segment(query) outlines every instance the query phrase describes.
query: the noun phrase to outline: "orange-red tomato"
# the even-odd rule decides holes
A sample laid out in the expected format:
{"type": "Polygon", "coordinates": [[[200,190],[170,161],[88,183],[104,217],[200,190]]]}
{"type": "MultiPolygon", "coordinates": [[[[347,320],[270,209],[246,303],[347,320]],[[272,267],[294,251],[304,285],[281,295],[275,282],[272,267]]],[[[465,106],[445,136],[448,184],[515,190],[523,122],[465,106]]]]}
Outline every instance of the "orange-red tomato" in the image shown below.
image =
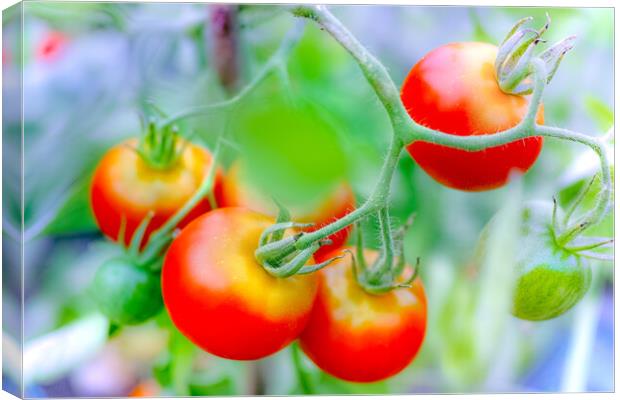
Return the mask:
{"type": "MultiPolygon", "coordinates": [[[[513,127],[519,123],[526,113],[528,102],[527,97],[504,93],[497,83],[494,66],[498,47],[484,43],[470,42],[444,45],[428,53],[413,67],[402,86],[401,98],[410,116],[421,125],[449,134],[462,136],[492,134],[513,127]]],[[[501,187],[506,183],[512,169],[525,173],[534,163],[542,149],[543,137],[533,137],[504,145],[473,152],[469,152],[421,141],[414,142],[408,146],[408,150],[417,163],[433,178],[444,185],[452,188],[469,191],[481,191],[501,187]]],[[[536,117],[539,124],[544,122],[542,104],[536,117]]]]}
{"type": "MultiPolygon", "coordinates": [[[[351,212],[355,207],[355,198],[351,187],[343,181],[325,198],[311,209],[307,207],[301,209],[292,207],[291,211],[293,220],[297,222],[314,223],[315,225],[304,230],[311,232],[321,228],[351,212]]],[[[242,162],[238,161],[233,164],[224,178],[222,191],[221,206],[236,207],[246,207],[268,215],[277,215],[277,208],[273,202],[243,178],[242,162]]],[[[317,262],[327,260],[326,255],[343,246],[346,242],[351,230],[349,226],[327,237],[333,244],[323,246],[315,252],[314,257],[317,262]]]]}
{"type": "Polygon", "coordinates": [[[270,275],[255,261],[254,254],[262,231],[274,223],[274,219],[244,208],[220,208],[203,215],[188,225],[172,243],[167,253],[162,272],[162,288],[165,305],[174,324],[189,339],[204,350],[220,357],[239,360],[250,360],[265,357],[282,349],[297,337],[306,325],[316,295],[318,280],[316,274],[277,278],[270,275]]]}
{"type": "MultiPolygon", "coordinates": [[[[427,305],[423,285],[419,278],[414,281],[411,288],[396,289],[380,295],[370,294],[360,287],[355,280],[352,270],[352,260],[349,255],[319,272],[320,280],[317,298],[308,325],[300,337],[301,348],[322,370],[341,379],[356,382],[371,382],[385,379],[398,373],[411,363],[421,347],[425,334],[427,315],[427,305]]],[[[369,263],[377,257],[377,252],[368,250],[364,254],[369,263]]]]}
{"type": "MultiPolygon", "coordinates": [[[[176,163],[168,169],[162,170],[152,168],[136,153],[137,140],[133,139],[111,148],[103,157],[96,168],[91,185],[91,206],[98,226],[105,235],[113,240],[118,239],[122,219],[125,218],[125,243],[129,244],[132,236],[142,220],[152,211],[154,215],[147,229],[143,244],[151,233],[165,223],[197,190],[207,173],[212,161],[210,153],[204,148],[188,143],[176,163]]],[[[178,225],[182,227],[195,218],[211,209],[207,198],[197,204],[178,225]]],[[[217,198],[221,189],[221,175],[218,171],[215,182],[214,191],[217,198]]],[[[182,146],[186,144],[180,140],[178,146],[182,146]]]]}

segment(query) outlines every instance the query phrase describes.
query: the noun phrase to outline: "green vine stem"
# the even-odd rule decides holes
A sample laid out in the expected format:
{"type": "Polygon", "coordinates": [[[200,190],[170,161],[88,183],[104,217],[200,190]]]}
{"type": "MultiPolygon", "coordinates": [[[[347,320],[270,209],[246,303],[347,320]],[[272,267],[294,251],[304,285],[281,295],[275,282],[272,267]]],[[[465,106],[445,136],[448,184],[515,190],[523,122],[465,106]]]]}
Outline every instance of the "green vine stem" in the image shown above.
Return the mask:
{"type": "Polygon", "coordinates": [[[296,244],[297,249],[305,249],[313,243],[382,208],[387,206],[387,194],[396,163],[404,145],[416,141],[424,141],[468,151],[477,151],[535,136],[542,136],[573,141],[589,146],[600,157],[602,186],[597,205],[558,236],[560,243],[567,243],[588,227],[596,224],[602,220],[609,210],[611,203],[611,189],[612,185],[609,161],[605,152],[603,142],[599,139],[566,129],[536,124],[535,117],[546,85],[547,73],[545,64],[540,58],[533,58],[529,67],[532,75],[534,87],[527,113],[523,120],[515,127],[492,135],[462,136],[452,135],[431,129],[416,123],[408,114],[401,101],[399,91],[385,68],[325,6],[298,5],[289,7],[293,15],[312,20],[327,32],[349,52],[354,58],[388,114],[393,130],[392,142],[384,163],[379,180],[371,196],[356,210],[344,217],[318,230],[300,237],[296,244]]]}
{"type": "Polygon", "coordinates": [[[183,111],[166,119],[161,122],[161,128],[170,126],[181,120],[192,117],[198,117],[206,115],[212,112],[229,110],[238,104],[262,82],[271,72],[285,70],[288,57],[294,47],[301,38],[304,30],[305,24],[302,22],[297,24],[290,30],[274,53],[265,63],[260,70],[249,83],[245,86],[235,95],[229,99],[218,102],[192,108],[183,111]]]}
{"type": "MultiPolygon", "coordinates": [[[[204,115],[214,110],[219,110],[234,106],[240,102],[274,71],[285,67],[285,63],[290,53],[301,37],[305,23],[299,23],[294,26],[283,40],[278,48],[248,85],[243,88],[234,96],[228,100],[199,107],[184,111],[163,121],[159,129],[167,129],[180,120],[194,116],[204,115]]],[[[218,136],[212,162],[205,178],[191,198],[161,227],[151,235],[147,246],[143,252],[143,261],[146,265],[153,259],[157,257],[164,246],[169,242],[171,234],[176,226],[203,198],[211,193],[214,184],[217,168],[220,157],[222,144],[226,142],[225,132],[218,136]]]]}

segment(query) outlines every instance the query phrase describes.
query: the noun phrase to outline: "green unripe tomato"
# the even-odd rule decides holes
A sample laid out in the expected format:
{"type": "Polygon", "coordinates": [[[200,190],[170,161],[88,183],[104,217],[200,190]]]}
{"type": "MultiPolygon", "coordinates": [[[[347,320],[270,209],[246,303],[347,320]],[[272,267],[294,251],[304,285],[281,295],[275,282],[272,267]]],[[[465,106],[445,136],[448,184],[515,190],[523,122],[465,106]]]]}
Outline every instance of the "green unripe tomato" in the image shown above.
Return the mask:
{"type": "MultiPolygon", "coordinates": [[[[521,319],[535,321],[552,319],[565,313],[581,300],[591,285],[591,269],[587,261],[580,256],[561,247],[556,244],[551,227],[553,204],[549,202],[529,202],[523,207],[518,242],[516,246],[516,279],[513,293],[511,313],[521,319]]],[[[477,257],[481,256],[486,250],[487,237],[490,230],[487,226],[481,234],[477,257]]],[[[495,219],[491,219],[489,226],[494,223],[495,219]]]]}
{"type": "Polygon", "coordinates": [[[91,288],[92,293],[101,312],[116,323],[126,325],[139,324],[154,316],[162,309],[163,303],[159,275],[137,265],[132,260],[122,257],[109,260],[100,266],[95,275],[91,288]]]}
{"type": "Polygon", "coordinates": [[[518,318],[535,321],[546,320],[556,317],[565,313],[581,300],[589,288],[591,281],[591,269],[587,261],[575,253],[570,252],[555,243],[550,225],[552,216],[553,204],[544,202],[533,202],[527,204],[522,211],[522,218],[521,235],[518,249],[517,268],[517,279],[513,295],[513,304],[512,313],[518,318]]]}

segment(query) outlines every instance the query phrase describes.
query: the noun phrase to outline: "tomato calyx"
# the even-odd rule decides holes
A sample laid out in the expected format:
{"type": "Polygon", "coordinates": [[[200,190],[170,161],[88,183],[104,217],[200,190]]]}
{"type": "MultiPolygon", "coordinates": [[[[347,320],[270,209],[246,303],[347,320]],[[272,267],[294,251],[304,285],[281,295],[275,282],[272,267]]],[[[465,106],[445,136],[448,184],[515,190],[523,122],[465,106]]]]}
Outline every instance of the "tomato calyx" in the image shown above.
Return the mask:
{"type": "Polygon", "coordinates": [[[147,126],[146,133],[142,136],[136,149],[136,151],[145,162],[152,168],[160,170],[164,170],[173,167],[184,150],[183,146],[179,146],[179,135],[177,126],[166,126],[159,128],[154,120],[150,120],[147,126]]]}
{"type": "MultiPolygon", "coordinates": [[[[404,255],[403,239],[405,234],[414,221],[414,214],[395,233],[389,232],[389,238],[383,235],[382,242],[382,246],[379,252],[379,255],[369,266],[364,255],[364,241],[362,231],[356,222],[356,254],[349,252],[352,257],[352,268],[354,276],[358,284],[369,294],[378,295],[400,288],[409,288],[418,276],[420,268],[420,258],[418,257],[415,265],[409,277],[403,279],[403,273],[405,272],[406,262],[404,255]]],[[[381,226],[382,230],[389,229],[389,226],[385,226],[382,221],[381,226]]],[[[384,215],[388,212],[385,210],[384,215]]]]}
{"type": "Polygon", "coordinates": [[[530,66],[533,57],[539,58],[544,62],[547,71],[546,82],[550,82],[555,74],[565,54],[573,48],[576,36],[570,36],[560,41],[541,53],[535,56],[534,51],[537,45],[547,42],[541,38],[548,29],[551,21],[547,13],[547,22],[541,29],[535,30],[523,26],[534,18],[530,17],[523,18],[514,25],[500,45],[495,63],[495,71],[499,86],[505,93],[520,95],[530,94],[533,90],[533,82],[531,76],[533,72],[530,66]]]}
{"type": "Polygon", "coordinates": [[[313,223],[299,223],[291,221],[291,213],[280,203],[275,198],[274,200],[279,210],[276,223],[263,231],[259,239],[258,247],[254,255],[259,264],[270,274],[276,277],[283,278],[298,274],[308,274],[319,270],[345,256],[341,255],[330,258],[320,263],[307,265],[307,263],[321,246],[332,244],[331,239],[322,239],[312,243],[309,247],[299,250],[295,244],[304,232],[299,232],[285,237],[286,231],[291,229],[296,230],[312,227],[313,223]]]}
{"type": "Polygon", "coordinates": [[[577,218],[577,222],[572,222],[574,213],[586,197],[597,177],[596,174],[576,197],[564,213],[558,206],[557,200],[553,197],[553,208],[550,227],[551,233],[554,243],[558,248],[569,252],[578,256],[606,261],[611,259],[605,254],[595,251],[612,247],[614,238],[584,236],[580,236],[584,231],[592,225],[590,220],[586,217],[577,218]]]}
{"type": "Polygon", "coordinates": [[[156,105],[149,101],[142,106],[142,111],[140,117],[143,134],[136,149],[137,154],[153,169],[164,170],[174,167],[176,163],[185,149],[186,141],[183,145],[180,139],[178,126],[171,124],[161,123],[161,120],[167,119],[168,115],[156,105]]]}

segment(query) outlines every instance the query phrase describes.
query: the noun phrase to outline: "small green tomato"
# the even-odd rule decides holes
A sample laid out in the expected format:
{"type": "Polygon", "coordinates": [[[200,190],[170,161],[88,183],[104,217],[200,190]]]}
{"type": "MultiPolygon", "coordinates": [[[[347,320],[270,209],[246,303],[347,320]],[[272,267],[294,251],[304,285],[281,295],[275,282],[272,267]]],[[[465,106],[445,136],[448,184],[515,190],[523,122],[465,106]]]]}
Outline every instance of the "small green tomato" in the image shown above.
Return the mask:
{"type": "MultiPolygon", "coordinates": [[[[511,312],[516,317],[524,320],[539,321],[551,319],[560,316],[569,310],[582,299],[589,288],[591,283],[591,269],[587,261],[577,253],[568,250],[558,245],[555,240],[552,225],[553,204],[549,202],[529,202],[523,207],[519,239],[517,244],[516,279],[513,295],[511,312]]],[[[485,229],[481,236],[480,242],[484,249],[489,228],[485,229]]]]}
{"type": "Polygon", "coordinates": [[[159,275],[139,266],[129,258],[120,257],[108,260],[100,266],[95,275],[91,288],[95,300],[101,312],[116,323],[124,325],[139,324],[154,316],[162,309],[163,303],[159,275]]]}
{"type": "Polygon", "coordinates": [[[546,320],[556,317],[565,313],[581,300],[589,288],[591,281],[591,269],[587,261],[577,254],[569,251],[557,245],[554,238],[551,224],[553,209],[553,204],[546,202],[531,202],[526,205],[522,212],[521,236],[520,240],[516,267],[518,276],[514,292],[512,313],[518,318],[535,321],[546,320]]]}

